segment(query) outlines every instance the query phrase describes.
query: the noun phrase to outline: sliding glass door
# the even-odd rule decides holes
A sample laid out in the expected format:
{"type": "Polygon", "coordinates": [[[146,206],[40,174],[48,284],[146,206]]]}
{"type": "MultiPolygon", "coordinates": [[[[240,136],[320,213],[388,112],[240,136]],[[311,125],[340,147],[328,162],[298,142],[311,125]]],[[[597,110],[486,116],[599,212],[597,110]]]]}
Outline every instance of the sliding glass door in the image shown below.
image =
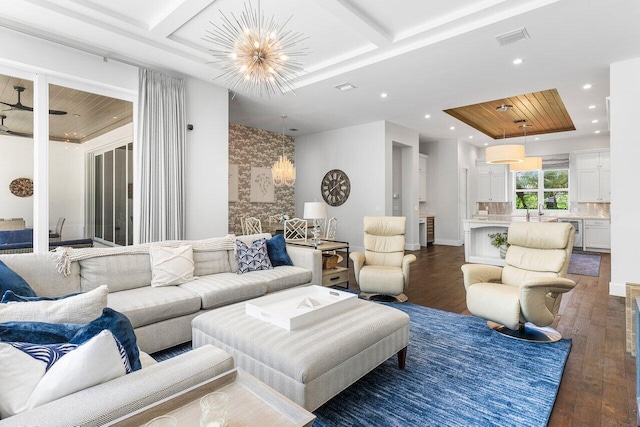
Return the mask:
{"type": "Polygon", "coordinates": [[[100,152],[93,153],[94,159],[94,238],[102,243],[123,246],[133,244],[133,143],[128,143],[100,152]]]}

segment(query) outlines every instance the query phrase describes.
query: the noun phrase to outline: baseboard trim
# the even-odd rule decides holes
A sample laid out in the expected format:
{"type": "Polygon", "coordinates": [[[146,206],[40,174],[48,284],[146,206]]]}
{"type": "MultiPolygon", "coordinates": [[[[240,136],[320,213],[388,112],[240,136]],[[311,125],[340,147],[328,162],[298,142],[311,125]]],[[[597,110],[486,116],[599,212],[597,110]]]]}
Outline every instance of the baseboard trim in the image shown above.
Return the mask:
{"type": "Polygon", "coordinates": [[[416,250],[420,250],[420,246],[419,243],[416,243],[412,244],[405,244],[405,250],[416,251],[416,250]]]}
{"type": "Polygon", "coordinates": [[[624,284],[610,282],[609,285],[609,295],[613,296],[624,297],[626,296],[626,285],[624,284]]]}
{"type": "Polygon", "coordinates": [[[461,246],[463,243],[457,240],[439,239],[435,239],[434,244],[440,245],[455,246],[461,246]]]}

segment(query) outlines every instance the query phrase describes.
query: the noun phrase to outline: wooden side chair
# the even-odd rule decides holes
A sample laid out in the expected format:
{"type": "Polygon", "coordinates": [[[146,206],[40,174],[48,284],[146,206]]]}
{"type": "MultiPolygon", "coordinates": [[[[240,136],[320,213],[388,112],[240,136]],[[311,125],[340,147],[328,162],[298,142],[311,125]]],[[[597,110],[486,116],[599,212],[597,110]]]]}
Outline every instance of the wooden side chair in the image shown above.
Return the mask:
{"type": "Polygon", "coordinates": [[[298,218],[294,218],[289,220],[285,221],[284,226],[284,230],[285,240],[302,241],[307,241],[307,230],[308,224],[306,220],[298,218]]]}
{"type": "Polygon", "coordinates": [[[262,229],[261,222],[259,218],[251,217],[247,217],[244,221],[244,227],[245,229],[243,234],[247,235],[256,234],[260,234],[262,233],[262,229]]]}
{"type": "Polygon", "coordinates": [[[337,230],[337,221],[338,221],[336,217],[333,217],[329,219],[328,224],[326,229],[325,240],[335,240],[335,238],[337,230]]]}

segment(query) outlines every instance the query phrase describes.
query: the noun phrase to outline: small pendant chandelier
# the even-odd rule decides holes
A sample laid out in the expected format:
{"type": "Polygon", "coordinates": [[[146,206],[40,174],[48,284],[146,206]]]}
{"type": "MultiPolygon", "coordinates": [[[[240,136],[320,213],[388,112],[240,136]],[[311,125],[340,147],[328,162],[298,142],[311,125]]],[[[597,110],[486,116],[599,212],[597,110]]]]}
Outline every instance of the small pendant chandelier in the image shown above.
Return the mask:
{"type": "MultiPolygon", "coordinates": [[[[497,145],[485,148],[485,162],[491,164],[515,164],[524,162],[525,153],[525,149],[524,145],[512,144],[506,144],[502,145],[497,145]]],[[[495,109],[501,113],[505,113],[509,111],[513,108],[511,105],[503,104],[495,109]]],[[[506,142],[506,131],[503,127],[503,142],[506,142]]]]}
{"type": "Polygon", "coordinates": [[[281,187],[285,186],[292,187],[295,183],[296,175],[296,171],[295,167],[285,154],[285,146],[284,123],[287,116],[282,114],[282,154],[272,167],[272,179],[275,187],[281,187]]]}
{"type": "MultiPolygon", "coordinates": [[[[542,157],[524,157],[524,161],[522,163],[518,163],[510,164],[509,167],[510,171],[534,171],[542,169],[542,157]]],[[[525,123],[519,127],[524,130],[524,145],[526,151],[526,142],[527,144],[526,134],[527,128],[532,127],[532,126],[525,123]]]]}

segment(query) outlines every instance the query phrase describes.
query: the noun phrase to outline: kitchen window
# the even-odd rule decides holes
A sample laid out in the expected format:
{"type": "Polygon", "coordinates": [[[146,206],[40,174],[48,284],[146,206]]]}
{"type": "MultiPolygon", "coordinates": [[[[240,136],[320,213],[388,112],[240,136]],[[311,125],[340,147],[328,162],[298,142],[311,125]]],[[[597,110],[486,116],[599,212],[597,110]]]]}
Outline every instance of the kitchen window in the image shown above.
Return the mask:
{"type": "Polygon", "coordinates": [[[535,209],[541,204],[543,209],[548,210],[568,210],[569,206],[569,169],[546,169],[548,170],[517,172],[514,173],[515,192],[514,202],[516,210],[535,209]]]}

